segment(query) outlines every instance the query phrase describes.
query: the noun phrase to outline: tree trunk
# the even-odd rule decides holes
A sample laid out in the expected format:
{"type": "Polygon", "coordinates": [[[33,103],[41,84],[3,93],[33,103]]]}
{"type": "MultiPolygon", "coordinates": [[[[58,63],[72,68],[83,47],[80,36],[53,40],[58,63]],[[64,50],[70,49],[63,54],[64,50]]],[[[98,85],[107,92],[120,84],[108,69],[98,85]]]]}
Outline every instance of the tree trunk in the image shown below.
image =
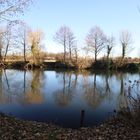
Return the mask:
{"type": "Polygon", "coordinates": [[[71,48],[69,46],[69,50],[70,56],[69,55],[70,62],[72,60],[71,53],[71,48]]]}
{"type": "Polygon", "coordinates": [[[2,48],[0,48],[0,63],[2,63],[2,48]]]}
{"type": "Polygon", "coordinates": [[[110,63],[109,59],[110,51],[108,47],[107,56],[107,69],[108,71],[110,67],[110,63]]]}
{"type": "Polygon", "coordinates": [[[76,49],[75,52],[76,64],[78,63],[78,54],[76,49]]]}
{"type": "Polygon", "coordinates": [[[123,42],[122,47],[122,58],[126,57],[125,56],[126,48],[126,46],[123,42]]]}
{"type": "Polygon", "coordinates": [[[26,64],[26,45],[24,40],[24,61],[26,64]]]}
{"type": "Polygon", "coordinates": [[[109,54],[110,56],[111,47],[110,49],[108,44],[107,49],[107,62],[109,59],[109,54]]]}
{"type": "Polygon", "coordinates": [[[23,45],[24,49],[23,47],[24,51],[23,49],[24,53],[24,61],[26,64],[26,32],[24,30],[24,40],[23,45]]]}
{"type": "Polygon", "coordinates": [[[71,40],[69,40],[69,58],[71,62],[72,59],[71,54],[72,56],[71,47],[71,40]]]}
{"type": "Polygon", "coordinates": [[[9,46],[9,42],[6,47],[4,58],[4,63],[6,60],[7,54],[9,46]]]}
{"type": "Polygon", "coordinates": [[[97,60],[97,52],[95,50],[95,56],[94,57],[96,63],[97,60]]]}
{"type": "Polygon", "coordinates": [[[64,40],[64,59],[63,57],[64,60],[64,64],[66,61],[66,42],[64,40]]]}

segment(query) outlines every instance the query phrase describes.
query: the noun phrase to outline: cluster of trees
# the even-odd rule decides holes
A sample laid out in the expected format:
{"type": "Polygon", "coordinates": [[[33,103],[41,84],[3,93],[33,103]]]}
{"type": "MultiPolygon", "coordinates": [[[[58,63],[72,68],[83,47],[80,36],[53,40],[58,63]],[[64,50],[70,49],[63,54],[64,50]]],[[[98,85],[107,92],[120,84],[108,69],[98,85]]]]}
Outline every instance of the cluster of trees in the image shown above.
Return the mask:
{"type": "Polygon", "coordinates": [[[32,55],[32,60],[34,64],[36,64],[40,63],[41,59],[41,55],[40,55],[42,50],[41,49],[42,45],[42,41],[44,37],[44,33],[40,30],[33,30],[26,26],[26,24],[20,21],[19,22],[15,24],[15,23],[9,25],[9,24],[4,28],[0,35],[0,59],[1,63],[6,61],[8,51],[22,50],[23,54],[24,61],[26,62],[26,54],[31,55],[32,55]]]}
{"type": "MultiPolygon", "coordinates": [[[[42,31],[38,30],[32,31],[25,23],[20,21],[20,22],[8,25],[4,30],[4,27],[2,32],[1,30],[0,39],[0,60],[6,60],[7,53],[12,47],[20,49],[22,49],[24,60],[26,63],[26,54],[28,51],[28,54],[32,54],[32,62],[35,64],[39,64],[42,59],[41,57],[42,51],[42,41],[44,37],[44,33],[42,31]]],[[[83,49],[94,54],[94,60],[96,63],[98,55],[102,52],[106,50],[106,57],[108,61],[112,50],[115,45],[115,38],[112,36],[108,36],[104,34],[100,27],[96,26],[91,29],[87,35],[85,40],[86,42],[86,47],[83,49]]],[[[56,33],[54,36],[54,40],[62,46],[63,46],[63,59],[62,57],[63,62],[67,62],[67,60],[70,62],[78,62],[78,50],[76,37],[70,28],[66,26],[62,26],[56,33]]],[[[122,31],[120,35],[120,43],[122,47],[122,56],[120,57],[124,58],[126,56],[129,46],[131,46],[132,41],[132,37],[130,32],[126,31],[122,31]]]]}
{"type": "Polygon", "coordinates": [[[63,46],[64,51],[63,54],[63,58],[64,62],[66,62],[66,58],[70,59],[68,60],[71,61],[73,60],[74,57],[77,62],[78,55],[77,42],[76,38],[73,33],[71,29],[70,28],[66,26],[62,26],[56,33],[54,37],[54,40],[63,46]],[[69,57],[66,57],[67,56],[69,57]]]}
{"type": "Polygon", "coordinates": [[[40,47],[42,46],[41,42],[42,42],[44,36],[43,32],[39,30],[34,30],[36,31],[31,30],[24,22],[19,20],[18,17],[19,15],[24,13],[24,12],[27,8],[32,2],[32,0],[0,0],[0,42],[0,64],[3,65],[4,65],[4,61],[6,60],[8,51],[11,50],[15,51],[17,49],[22,49],[23,51],[24,60],[26,63],[26,55],[27,51],[29,54],[32,54],[33,62],[34,64],[40,63],[40,55],[41,51],[40,47]],[[30,50],[30,53],[29,52],[28,50],[30,50]]]}
{"type": "MultiPolygon", "coordinates": [[[[13,47],[16,48],[21,49],[22,47],[24,60],[26,63],[26,54],[30,49],[30,54],[32,54],[32,59],[31,63],[38,64],[41,62],[41,53],[42,41],[44,37],[44,33],[42,31],[38,30],[33,31],[23,22],[16,19],[15,17],[24,12],[26,8],[31,2],[31,0],[0,0],[0,22],[1,26],[0,33],[0,61],[2,66],[3,62],[4,60],[5,62],[7,55],[8,51],[13,47]]],[[[94,60],[96,63],[99,54],[104,50],[106,51],[106,56],[107,60],[109,60],[110,54],[112,50],[112,49],[115,45],[115,39],[113,36],[109,36],[105,35],[105,34],[100,27],[96,26],[92,28],[91,29],[85,39],[86,45],[87,46],[83,49],[94,54],[94,60]]],[[[66,26],[62,26],[56,33],[54,36],[54,40],[58,43],[63,46],[63,57],[62,59],[64,63],[68,61],[70,62],[74,62],[78,63],[78,52],[79,50],[77,46],[77,42],[76,38],[74,34],[70,28],[66,26]]],[[[122,31],[120,35],[120,43],[122,47],[122,59],[126,56],[127,52],[128,49],[132,42],[132,37],[130,32],[128,31],[122,31]]]]}
{"type": "MultiPolygon", "coordinates": [[[[85,42],[86,40],[86,47],[84,47],[84,49],[90,52],[94,53],[94,60],[97,61],[97,58],[101,51],[105,49],[106,50],[106,54],[107,60],[108,60],[113,47],[115,46],[115,38],[113,36],[109,36],[105,35],[101,28],[97,26],[91,28],[89,32],[86,37],[85,42]]],[[[74,35],[70,29],[69,27],[63,26],[56,32],[55,39],[56,41],[62,45],[63,45],[64,51],[64,63],[66,59],[66,54],[69,53],[70,57],[69,59],[71,60],[72,49],[73,50],[76,52],[77,55],[77,49],[78,51],[76,44],[75,45],[76,40],[74,35]],[[69,51],[68,53],[66,50],[67,48],[69,51]]],[[[127,55],[127,51],[132,42],[132,37],[130,32],[128,31],[122,31],[120,35],[120,41],[122,48],[122,58],[123,58],[127,55]]]]}

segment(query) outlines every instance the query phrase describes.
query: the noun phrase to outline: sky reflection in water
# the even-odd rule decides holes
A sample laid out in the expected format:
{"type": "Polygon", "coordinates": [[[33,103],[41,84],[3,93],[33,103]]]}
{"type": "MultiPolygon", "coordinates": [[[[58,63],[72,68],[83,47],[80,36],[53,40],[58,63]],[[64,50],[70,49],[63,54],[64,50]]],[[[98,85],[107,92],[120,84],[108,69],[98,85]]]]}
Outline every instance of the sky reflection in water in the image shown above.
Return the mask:
{"type": "Polygon", "coordinates": [[[129,83],[130,78],[132,82],[135,80],[140,80],[140,74],[119,73],[109,74],[102,73],[98,74],[87,72],[80,72],[82,73],[74,72],[67,72],[62,71],[58,72],[54,71],[42,71],[36,70],[32,71],[0,70],[0,111],[26,120],[31,120],[45,122],[52,122],[60,125],[66,127],[77,128],[81,126],[89,126],[96,125],[100,123],[108,118],[114,114],[114,110],[119,110],[128,107],[129,102],[127,96],[127,86],[129,83]]]}

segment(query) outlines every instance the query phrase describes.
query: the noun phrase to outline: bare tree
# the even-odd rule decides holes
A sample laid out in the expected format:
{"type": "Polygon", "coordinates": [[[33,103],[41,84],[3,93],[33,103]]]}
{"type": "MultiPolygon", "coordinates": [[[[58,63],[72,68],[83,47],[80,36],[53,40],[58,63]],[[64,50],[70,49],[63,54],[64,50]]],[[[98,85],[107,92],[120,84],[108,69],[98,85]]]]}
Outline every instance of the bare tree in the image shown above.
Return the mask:
{"type": "Polygon", "coordinates": [[[66,57],[66,46],[67,42],[66,44],[67,40],[67,36],[68,28],[65,26],[61,26],[63,27],[59,27],[61,28],[57,31],[55,37],[54,35],[54,40],[60,44],[63,45],[64,52],[64,56],[63,57],[65,63],[66,57]]]}
{"type": "Polygon", "coordinates": [[[102,30],[101,31],[100,27],[96,26],[90,30],[86,38],[86,42],[89,50],[94,53],[94,55],[95,63],[97,61],[97,57],[98,55],[105,46],[106,41],[106,37],[102,30]]]}
{"type": "Polygon", "coordinates": [[[18,27],[16,31],[17,37],[18,46],[21,46],[23,48],[23,52],[24,62],[28,61],[26,59],[26,55],[28,43],[28,37],[27,39],[29,28],[25,22],[21,21],[20,21],[18,25],[18,27]]]}
{"type": "Polygon", "coordinates": [[[78,51],[79,51],[76,44],[74,48],[73,48],[75,59],[76,64],[78,64],[78,51]]]}
{"type": "Polygon", "coordinates": [[[23,13],[25,9],[29,4],[32,0],[0,0],[0,22],[5,21],[13,21],[13,18],[20,13],[23,13]]]}
{"type": "Polygon", "coordinates": [[[2,54],[3,42],[3,35],[1,30],[0,33],[0,64],[2,64],[2,54]]]}
{"type": "Polygon", "coordinates": [[[56,33],[54,37],[54,40],[60,44],[63,45],[64,53],[64,57],[63,55],[64,62],[66,62],[66,58],[67,48],[69,49],[69,57],[71,61],[72,53],[72,48],[74,45],[75,41],[75,37],[70,28],[66,26],[64,26],[60,27],[60,28],[56,33]]]}
{"type": "Polygon", "coordinates": [[[122,31],[120,35],[120,41],[122,48],[122,57],[123,59],[126,55],[129,48],[130,50],[130,46],[132,42],[132,37],[130,32],[126,30],[127,31],[122,31]]]}
{"type": "Polygon", "coordinates": [[[4,42],[3,40],[4,44],[5,47],[2,47],[6,50],[5,51],[3,60],[5,63],[7,55],[9,48],[11,44],[12,38],[11,28],[9,25],[6,29],[6,33],[5,31],[3,38],[4,42]]]}
{"type": "Polygon", "coordinates": [[[27,34],[26,28],[24,28],[23,31],[22,38],[22,42],[21,43],[23,46],[23,50],[24,58],[24,62],[26,62],[26,50],[27,42],[27,38],[26,34],[27,34]]]}
{"type": "Polygon", "coordinates": [[[9,47],[11,44],[12,35],[11,34],[11,29],[12,27],[10,23],[10,25],[8,24],[5,28],[4,26],[2,32],[1,30],[0,39],[0,59],[1,65],[5,66],[4,65],[3,61],[7,60],[6,59],[6,58],[8,51],[9,47]]]}
{"type": "Polygon", "coordinates": [[[107,60],[109,60],[109,58],[111,51],[114,46],[115,42],[114,44],[115,40],[115,39],[112,35],[111,37],[108,37],[107,40],[107,60]]]}
{"type": "Polygon", "coordinates": [[[14,23],[7,24],[7,25],[2,27],[3,29],[1,36],[0,34],[1,38],[1,44],[2,42],[1,47],[1,63],[3,63],[6,59],[8,51],[10,50],[9,47],[11,48],[12,46],[15,47],[14,44],[16,37],[14,36],[14,32],[15,28],[14,28],[16,24],[13,22],[14,23]]]}
{"type": "Polygon", "coordinates": [[[76,51],[76,42],[75,37],[71,30],[69,30],[68,35],[68,44],[69,54],[69,58],[71,62],[72,60],[72,55],[73,51],[76,51]]]}

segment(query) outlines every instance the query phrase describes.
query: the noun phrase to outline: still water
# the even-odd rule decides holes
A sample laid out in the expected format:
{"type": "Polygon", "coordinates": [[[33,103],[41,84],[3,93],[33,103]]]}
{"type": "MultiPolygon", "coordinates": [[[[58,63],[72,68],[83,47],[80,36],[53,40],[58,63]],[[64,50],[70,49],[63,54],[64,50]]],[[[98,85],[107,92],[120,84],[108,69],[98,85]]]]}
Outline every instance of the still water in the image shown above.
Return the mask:
{"type": "MultiPolygon", "coordinates": [[[[128,90],[129,84],[133,83],[135,80],[140,81],[140,74],[136,73],[135,74],[127,73],[115,73],[111,74],[105,73],[78,72],[70,71],[71,72],[61,71],[41,71],[37,70],[31,71],[5,70],[0,70],[0,112],[20,118],[27,120],[30,120],[44,122],[52,122],[64,127],[77,128],[83,126],[90,126],[97,125],[114,115],[116,111],[129,107],[128,90]]],[[[130,93],[135,95],[135,92],[130,93]]]]}

